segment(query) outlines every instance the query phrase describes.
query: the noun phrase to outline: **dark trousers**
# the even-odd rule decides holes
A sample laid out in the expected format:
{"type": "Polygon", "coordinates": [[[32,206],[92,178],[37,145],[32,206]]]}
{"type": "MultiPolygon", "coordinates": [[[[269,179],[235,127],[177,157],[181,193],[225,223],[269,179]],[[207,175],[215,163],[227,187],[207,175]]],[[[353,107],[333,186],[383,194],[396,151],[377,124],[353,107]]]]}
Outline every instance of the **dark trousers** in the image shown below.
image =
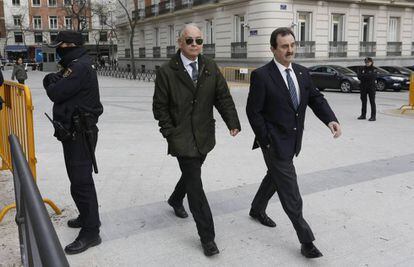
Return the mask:
{"type": "MultiPolygon", "coordinates": [[[[70,188],[72,197],[78,210],[82,228],[80,234],[81,235],[94,235],[99,234],[99,218],[97,196],[92,175],[92,162],[85,138],[81,136],[76,136],[75,140],[70,140],[62,142],[67,173],[71,183],[71,187],[70,188]]],[[[97,136],[96,132],[93,142],[93,148],[96,148],[97,136]]]]}
{"type": "Polygon", "coordinates": [[[187,194],[189,207],[195,221],[201,242],[206,243],[214,240],[215,237],[214,224],[210,208],[203,189],[201,178],[201,167],[205,159],[205,155],[200,157],[193,158],[185,157],[177,157],[182,174],[180,179],[177,184],[174,191],[171,196],[170,199],[174,205],[178,206],[182,205],[185,195],[187,194]]]}
{"type": "Polygon", "coordinates": [[[369,97],[370,104],[371,108],[371,118],[376,118],[376,113],[375,94],[375,86],[373,86],[368,88],[364,87],[361,87],[360,96],[362,104],[361,113],[362,116],[366,116],[367,110],[367,97],[369,97]]]}
{"type": "Polygon", "coordinates": [[[302,243],[312,242],[315,238],[310,227],[303,217],[302,210],[302,201],[297,182],[297,178],[294,165],[292,160],[281,160],[277,158],[273,148],[266,149],[262,149],[263,154],[268,170],[254,198],[251,208],[253,212],[258,213],[266,212],[265,211],[269,201],[276,191],[277,192],[282,206],[292,223],[296,231],[299,241],[302,243]]]}

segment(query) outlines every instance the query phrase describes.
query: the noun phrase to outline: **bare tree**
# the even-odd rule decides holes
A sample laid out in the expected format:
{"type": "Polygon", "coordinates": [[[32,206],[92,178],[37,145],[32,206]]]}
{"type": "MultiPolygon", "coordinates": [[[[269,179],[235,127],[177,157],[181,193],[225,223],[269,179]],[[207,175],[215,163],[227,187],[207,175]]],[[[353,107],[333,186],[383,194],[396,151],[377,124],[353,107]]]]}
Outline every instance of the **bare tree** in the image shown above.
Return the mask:
{"type": "Polygon", "coordinates": [[[133,78],[136,79],[136,68],[135,64],[134,47],[133,42],[135,34],[135,30],[137,23],[139,19],[138,8],[138,0],[131,0],[133,3],[133,8],[131,13],[128,11],[127,4],[122,2],[122,0],[117,0],[120,5],[126,14],[130,29],[130,36],[129,40],[130,48],[130,55],[131,63],[133,78]]]}
{"type": "Polygon", "coordinates": [[[69,5],[64,3],[64,5],[67,15],[71,17],[73,26],[75,31],[81,32],[85,31],[88,27],[88,22],[91,18],[89,10],[90,10],[91,6],[90,0],[72,0],[69,5]]]}

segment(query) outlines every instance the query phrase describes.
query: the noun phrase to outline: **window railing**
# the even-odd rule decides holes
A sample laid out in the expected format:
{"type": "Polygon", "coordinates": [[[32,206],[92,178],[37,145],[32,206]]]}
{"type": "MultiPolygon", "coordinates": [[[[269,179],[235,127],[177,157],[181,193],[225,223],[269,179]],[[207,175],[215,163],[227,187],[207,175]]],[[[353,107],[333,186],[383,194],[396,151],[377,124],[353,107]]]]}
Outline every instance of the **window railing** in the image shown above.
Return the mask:
{"type": "Polygon", "coordinates": [[[192,1],[190,0],[174,0],[174,10],[179,10],[187,8],[190,8],[192,5],[192,1]]]}
{"type": "Polygon", "coordinates": [[[315,56],[315,41],[297,41],[296,44],[296,53],[295,57],[298,58],[314,58],[315,56]]]}
{"type": "Polygon", "coordinates": [[[146,52],[145,47],[141,47],[140,49],[139,47],[139,58],[145,58],[146,56],[146,52]]]}
{"type": "Polygon", "coordinates": [[[193,6],[201,5],[203,4],[214,3],[218,3],[218,0],[192,0],[193,4],[193,6]]]}
{"type": "Polygon", "coordinates": [[[174,10],[173,5],[174,4],[172,0],[169,0],[161,2],[158,4],[159,8],[158,13],[159,15],[168,13],[173,11],[174,10]]]}
{"type": "Polygon", "coordinates": [[[345,41],[330,41],[329,44],[329,57],[347,57],[347,42],[345,41]]]}
{"type": "Polygon", "coordinates": [[[360,57],[374,57],[376,54],[376,42],[360,42],[360,46],[359,53],[360,57]]]}
{"type": "Polygon", "coordinates": [[[203,47],[203,54],[208,57],[213,58],[215,58],[215,44],[204,44],[203,47]]]}
{"type": "Polygon", "coordinates": [[[247,42],[232,42],[231,45],[231,58],[247,58],[247,42]]]}
{"type": "Polygon", "coordinates": [[[161,47],[157,46],[158,47],[153,47],[153,58],[160,58],[161,56],[161,47]]]}
{"type": "Polygon", "coordinates": [[[402,52],[402,42],[387,42],[387,56],[401,56],[402,52]]]}
{"type": "Polygon", "coordinates": [[[167,57],[170,58],[174,56],[176,52],[176,50],[175,45],[171,45],[173,46],[168,46],[166,47],[167,57]]]}
{"type": "Polygon", "coordinates": [[[145,16],[146,18],[151,17],[158,15],[158,4],[153,4],[155,5],[147,6],[145,9],[145,16]]]}

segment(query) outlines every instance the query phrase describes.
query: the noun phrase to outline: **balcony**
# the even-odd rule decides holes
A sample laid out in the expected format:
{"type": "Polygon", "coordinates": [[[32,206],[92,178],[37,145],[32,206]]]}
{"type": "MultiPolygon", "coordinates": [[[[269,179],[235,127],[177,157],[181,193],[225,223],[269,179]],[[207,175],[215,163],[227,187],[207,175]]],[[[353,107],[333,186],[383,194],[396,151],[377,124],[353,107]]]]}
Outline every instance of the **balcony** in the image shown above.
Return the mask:
{"type": "Polygon", "coordinates": [[[155,16],[159,15],[158,14],[158,6],[157,4],[153,4],[155,5],[147,6],[145,9],[145,17],[147,18],[155,16]]]}
{"type": "Polygon", "coordinates": [[[161,1],[158,5],[159,7],[158,14],[160,15],[172,12],[174,11],[173,5],[173,1],[171,0],[167,0],[162,2],[161,1]]]}
{"type": "Polygon", "coordinates": [[[387,56],[401,56],[402,52],[402,42],[387,42],[387,56]]]}
{"type": "Polygon", "coordinates": [[[232,43],[231,44],[231,58],[247,58],[247,42],[234,42],[232,43]]]}
{"type": "Polygon", "coordinates": [[[315,41],[297,41],[296,44],[296,52],[295,57],[298,58],[315,58],[315,41]]]}
{"type": "Polygon", "coordinates": [[[187,8],[190,8],[192,5],[192,1],[190,0],[174,0],[174,9],[175,11],[187,8]]]}
{"type": "Polygon", "coordinates": [[[192,5],[195,6],[205,4],[214,3],[218,3],[218,0],[192,0],[192,5]]]}
{"type": "Polygon", "coordinates": [[[215,58],[215,44],[204,44],[203,47],[203,55],[204,55],[211,58],[215,58]]]}
{"type": "Polygon", "coordinates": [[[145,10],[141,9],[137,10],[133,10],[132,13],[132,20],[136,20],[135,19],[139,20],[144,18],[145,16],[145,10]]]}
{"type": "Polygon", "coordinates": [[[376,56],[376,42],[360,42],[360,46],[359,55],[361,57],[372,57],[376,56]]]}
{"type": "Polygon", "coordinates": [[[153,47],[153,58],[161,58],[161,47],[157,46],[158,47],[153,47]]]}
{"type": "Polygon", "coordinates": [[[347,57],[347,42],[345,41],[330,41],[329,44],[329,57],[347,57]]]}
{"type": "Polygon", "coordinates": [[[170,46],[168,46],[166,47],[167,57],[169,58],[173,57],[176,53],[176,49],[174,45],[170,46]]]}
{"type": "Polygon", "coordinates": [[[146,47],[141,47],[143,48],[139,48],[139,58],[145,58],[146,57],[145,48],[146,47]]]}

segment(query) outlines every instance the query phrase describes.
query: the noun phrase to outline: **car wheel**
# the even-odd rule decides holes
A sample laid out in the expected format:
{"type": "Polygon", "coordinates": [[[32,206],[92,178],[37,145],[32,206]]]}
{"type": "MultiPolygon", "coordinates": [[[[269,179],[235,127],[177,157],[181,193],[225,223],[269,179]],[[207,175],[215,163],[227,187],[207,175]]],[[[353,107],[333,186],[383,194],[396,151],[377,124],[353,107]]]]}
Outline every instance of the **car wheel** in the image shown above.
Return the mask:
{"type": "Polygon", "coordinates": [[[386,85],[384,81],[382,80],[378,80],[377,83],[377,90],[380,91],[384,91],[386,89],[386,85]]]}
{"type": "Polygon", "coordinates": [[[345,80],[341,82],[340,86],[341,92],[346,93],[350,93],[351,91],[351,83],[349,81],[345,80]]]}

